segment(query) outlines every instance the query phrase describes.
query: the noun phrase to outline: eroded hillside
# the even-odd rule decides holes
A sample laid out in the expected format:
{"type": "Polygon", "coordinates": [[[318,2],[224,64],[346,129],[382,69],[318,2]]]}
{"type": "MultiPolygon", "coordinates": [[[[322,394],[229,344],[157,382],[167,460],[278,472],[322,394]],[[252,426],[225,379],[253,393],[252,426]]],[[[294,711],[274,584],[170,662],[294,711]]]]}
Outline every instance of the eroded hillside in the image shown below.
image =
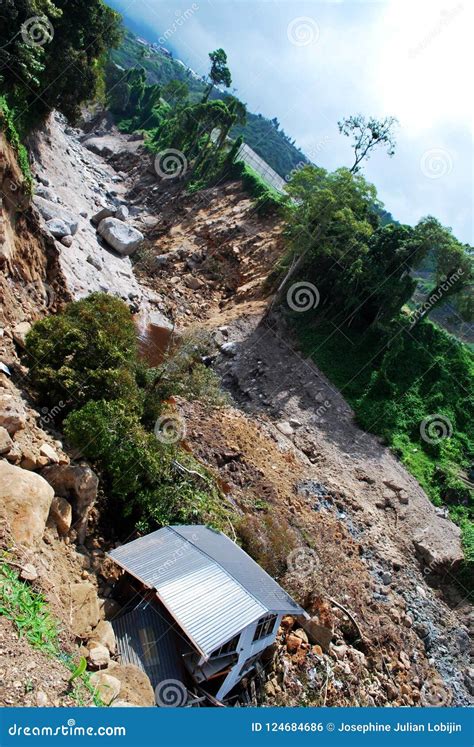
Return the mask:
{"type": "MultiPolygon", "coordinates": [[[[158,181],[140,141],[119,135],[105,118],[88,125],[88,132],[70,129],[56,116],[31,144],[37,181],[35,207],[4,208],[0,359],[11,373],[0,373],[0,417],[10,422],[2,460],[3,470],[20,469],[34,496],[41,476],[56,496],[46,496],[28,558],[19,551],[14,562],[33,565],[36,575],[32,582],[45,594],[64,629],[70,651],[78,640],[91,668],[120,683],[115,699],[146,705],[151,698],[146,682],[139,685],[118,662],[106,623],[119,611],[113,596],[116,572],[104,553],[123,538],[100,519],[104,497],[90,467],[65,445],[52,412],[37,412],[19,356],[28,324],[69,300],[99,290],[121,296],[143,319],[159,312],[178,334],[185,329],[207,329],[214,347],[207,361],[218,373],[232,404],[215,409],[180,399],[175,403],[185,425],[184,444],[214,474],[222,491],[221,500],[235,509],[238,519],[227,530],[314,615],[320,627],[320,642],[312,643],[294,620],[285,619],[273,655],[266,665],[267,681],[262,696],[269,704],[467,705],[474,686],[468,663],[472,612],[465,594],[454,583],[452,571],[462,558],[459,531],[429,500],[415,480],[376,438],[358,429],[348,404],[311,362],[301,358],[284,323],[277,315],[263,316],[268,302],[263,283],[281,255],[283,243],[280,220],[260,217],[237,181],[187,196],[174,181],[158,181]],[[145,236],[145,246],[133,260],[110,251],[100,238],[91,219],[105,204],[126,209],[126,221],[145,236]],[[55,240],[46,225],[55,206],[59,218],[78,224],[71,238],[55,240]]],[[[68,704],[63,676],[49,690],[33,678],[36,701],[23,693],[27,675],[18,663],[15,670],[5,667],[6,704],[68,704]]],[[[7,660],[24,653],[27,642],[12,642],[10,629],[1,639],[7,660]]],[[[7,179],[20,181],[9,149],[3,144],[3,194],[7,179]]]]}

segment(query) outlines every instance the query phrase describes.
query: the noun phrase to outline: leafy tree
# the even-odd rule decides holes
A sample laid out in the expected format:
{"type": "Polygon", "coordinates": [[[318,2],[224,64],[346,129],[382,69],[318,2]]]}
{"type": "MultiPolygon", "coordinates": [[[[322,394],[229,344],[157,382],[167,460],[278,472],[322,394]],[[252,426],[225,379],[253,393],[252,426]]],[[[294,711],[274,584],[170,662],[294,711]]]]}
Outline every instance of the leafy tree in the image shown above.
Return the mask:
{"type": "Polygon", "coordinates": [[[412,326],[416,326],[436,308],[454,297],[459,297],[464,300],[464,307],[461,300],[461,312],[465,309],[465,318],[469,321],[469,302],[466,302],[472,288],[473,274],[473,260],[472,248],[458,241],[453,235],[451,229],[444,227],[433,216],[428,216],[420,221],[415,230],[415,238],[423,249],[420,253],[422,259],[430,252],[434,261],[435,277],[435,287],[431,289],[425,302],[419,313],[416,313],[412,326]]]}
{"type": "Polygon", "coordinates": [[[225,52],[222,48],[220,48],[208,54],[211,62],[211,69],[209,74],[210,82],[206,90],[203,100],[203,103],[207,101],[214,87],[218,85],[223,85],[228,88],[232,84],[232,79],[230,71],[227,65],[227,56],[225,52]]]}
{"type": "Polygon", "coordinates": [[[189,98],[189,87],[186,82],[173,79],[163,88],[163,96],[168,103],[173,107],[184,103],[189,98]]]}
{"type": "Polygon", "coordinates": [[[25,130],[45,119],[52,109],[57,109],[73,121],[78,116],[80,103],[92,97],[101,77],[101,61],[106,51],[112,46],[117,46],[121,40],[120,16],[100,0],[18,0],[3,3],[1,11],[0,45],[4,62],[1,67],[2,86],[10,105],[15,108],[25,130]]]}
{"type": "Polygon", "coordinates": [[[139,396],[135,376],[137,361],[137,348],[136,333],[131,314],[124,302],[110,295],[95,293],[80,301],[68,305],[64,312],[38,321],[27,336],[26,351],[34,384],[44,404],[54,407],[63,402],[62,415],[92,399],[114,399],[128,397],[130,404],[139,402],[139,396]]]}
{"type": "Polygon", "coordinates": [[[456,240],[452,233],[432,217],[423,218],[416,227],[391,223],[381,226],[373,208],[376,197],[375,189],[360,176],[342,168],[331,174],[317,167],[305,167],[294,175],[288,186],[288,191],[295,201],[288,215],[287,235],[289,242],[289,250],[281,269],[289,269],[274,302],[281,300],[291,277],[296,276],[315,284],[320,294],[320,311],[339,325],[355,324],[364,329],[377,322],[386,324],[398,316],[402,308],[411,298],[417,286],[414,271],[429,253],[435,272],[436,284],[425,304],[413,315],[412,328],[430,314],[435,307],[453,297],[466,292],[472,283],[472,254],[470,249],[456,240]]]}
{"type": "Polygon", "coordinates": [[[338,122],[339,131],[343,134],[352,138],[355,159],[354,163],[350,169],[351,173],[357,173],[360,169],[360,165],[363,160],[368,159],[375,148],[382,146],[386,148],[389,156],[392,157],[395,152],[396,143],[394,135],[394,129],[398,122],[397,118],[390,116],[381,120],[371,117],[367,119],[361,115],[357,115],[345,118],[338,122]]]}

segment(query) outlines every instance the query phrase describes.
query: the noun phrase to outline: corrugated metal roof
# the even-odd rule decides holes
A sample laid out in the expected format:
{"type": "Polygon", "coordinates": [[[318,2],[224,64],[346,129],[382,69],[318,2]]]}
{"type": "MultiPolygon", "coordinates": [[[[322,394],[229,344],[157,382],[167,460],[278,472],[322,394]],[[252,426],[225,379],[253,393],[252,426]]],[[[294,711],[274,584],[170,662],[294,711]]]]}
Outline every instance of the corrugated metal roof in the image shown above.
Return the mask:
{"type": "Polygon", "coordinates": [[[180,526],[176,527],[166,527],[113,550],[109,555],[121,566],[149,587],[155,588],[160,599],[189,637],[204,654],[208,655],[247,626],[268,612],[281,612],[291,614],[302,614],[303,610],[292,600],[270,576],[229,538],[204,526],[180,526]]]}
{"type": "Polygon", "coordinates": [[[222,533],[201,525],[199,526],[175,526],[171,528],[198,549],[205,553],[221,566],[265,607],[269,611],[297,615],[304,614],[304,610],[291,598],[271,576],[267,573],[244,551],[235,543],[222,533]]]}
{"type": "Polygon", "coordinates": [[[154,688],[166,681],[185,681],[185,671],[181,656],[183,651],[184,643],[175,632],[173,625],[173,621],[148,602],[143,601],[131,611],[112,620],[112,624],[116,638],[118,652],[124,662],[134,664],[143,670],[148,676],[154,688]]]}

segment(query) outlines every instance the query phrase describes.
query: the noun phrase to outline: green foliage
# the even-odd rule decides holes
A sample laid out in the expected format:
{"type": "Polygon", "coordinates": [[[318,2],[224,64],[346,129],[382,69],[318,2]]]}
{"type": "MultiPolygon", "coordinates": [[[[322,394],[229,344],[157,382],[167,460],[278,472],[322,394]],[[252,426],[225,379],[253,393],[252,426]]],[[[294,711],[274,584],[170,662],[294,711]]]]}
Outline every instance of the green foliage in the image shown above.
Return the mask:
{"type": "Polygon", "coordinates": [[[287,236],[289,246],[281,270],[295,264],[294,279],[310,282],[318,288],[321,301],[319,310],[337,326],[354,324],[361,328],[376,324],[387,324],[399,314],[402,308],[412,297],[417,284],[412,272],[431,249],[435,259],[437,286],[430,295],[429,303],[412,317],[413,328],[438,305],[467,288],[472,281],[473,271],[471,249],[457,241],[450,231],[431,216],[424,218],[414,227],[392,223],[381,226],[373,205],[377,205],[375,188],[360,175],[341,168],[330,174],[323,169],[306,166],[293,175],[286,189],[294,201],[288,212],[287,236]]]}
{"type": "Polygon", "coordinates": [[[21,638],[24,636],[33,647],[53,656],[57,655],[60,647],[59,640],[59,630],[56,622],[51,616],[43,595],[33,591],[28,584],[19,580],[14,570],[6,563],[0,563],[0,614],[13,621],[21,638]]]}
{"type": "Polygon", "coordinates": [[[346,136],[352,137],[355,161],[350,170],[352,174],[360,171],[360,165],[363,160],[369,158],[373,150],[381,146],[385,147],[390,158],[394,155],[396,143],[393,131],[398,122],[396,118],[389,116],[381,120],[371,117],[367,119],[360,115],[351,116],[338,122],[339,131],[346,136]]]}
{"type": "Polygon", "coordinates": [[[189,470],[202,474],[202,468],[180,449],[181,431],[180,419],[167,409],[164,400],[176,394],[200,399],[208,405],[223,404],[216,376],[200,362],[208,344],[202,335],[184,338],[158,369],[150,369],[138,360],[136,332],[129,309],[124,302],[106,294],[93,294],[86,299],[69,304],[63,313],[38,321],[27,337],[27,355],[31,363],[30,376],[44,403],[54,407],[60,402],[66,437],[98,468],[115,522],[129,529],[131,521],[143,530],[169,523],[213,522],[222,527],[225,520],[225,511],[221,508],[218,492],[210,475],[189,474],[189,470]],[[176,436],[153,432],[159,416],[177,423],[176,436]]]}
{"type": "Polygon", "coordinates": [[[43,121],[54,108],[73,120],[78,116],[80,102],[92,98],[100,78],[100,68],[97,64],[109,47],[118,45],[120,41],[120,16],[100,0],[25,0],[3,3],[0,42],[4,59],[1,72],[2,88],[10,105],[17,113],[17,127],[22,134],[43,121]]]}
{"type": "Polygon", "coordinates": [[[138,407],[139,394],[134,375],[137,359],[137,346],[136,333],[131,314],[127,306],[121,300],[107,294],[95,293],[85,299],[68,305],[63,313],[45,318],[36,323],[26,338],[26,352],[30,368],[30,374],[42,403],[53,408],[62,402],[62,415],[92,399],[116,399],[126,397],[131,408],[138,407]]]}
{"type": "Polygon", "coordinates": [[[81,409],[70,414],[65,422],[65,432],[70,442],[80,448],[85,457],[91,460],[99,468],[106,491],[113,502],[115,516],[117,504],[121,509],[121,515],[138,522],[142,531],[148,530],[152,527],[171,523],[193,523],[219,520],[220,510],[217,503],[217,494],[213,488],[207,489],[202,484],[198,486],[177,471],[174,460],[183,458],[176,443],[162,442],[152,433],[145,430],[138,416],[131,411],[126,401],[102,402],[90,402],[81,409]]]}
{"type": "Polygon", "coordinates": [[[282,213],[287,200],[284,196],[271,187],[248,165],[242,161],[238,161],[233,164],[229,174],[234,178],[241,179],[243,187],[248,194],[255,198],[255,206],[256,212],[261,216],[282,213]]]}
{"type": "Polygon", "coordinates": [[[227,65],[227,56],[222,47],[208,54],[211,62],[211,67],[209,75],[210,83],[203,98],[203,101],[207,101],[215,85],[223,85],[227,88],[231,86],[232,80],[230,71],[227,65]]]}
{"type": "Polygon", "coordinates": [[[21,143],[19,134],[15,126],[15,118],[14,113],[10,108],[4,96],[0,96],[0,127],[4,130],[7,140],[16,152],[17,160],[25,181],[27,191],[31,194],[33,181],[29,161],[28,154],[25,146],[21,143]]]}
{"type": "MultiPolygon", "coordinates": [[[[248,113],[246,123],[235,123],[229,134],[233,139],[242,136],[247,144],[256,152],[283,178],[287,177],[294,169],[307,162],[307,158],[294,144],[281,128],[277,121],[268,119],[259,114],[248,113]]],[[[137,42],[133,33],[127,30],[123,42],[119,48],[111,52],[111,59],[122,68],[122,76],[125,69],[139,65],[145,68],[148,82],[164,86],[174,80],[185,82],[189,89],[189,103],[195,103],[201,101],[206,90],[206,84],[201,78],[196,78],[176,61],[157,51],[150,50],[145,59],[142,55],[143,46],[137,42]]],[[[227,95],[215,92],[209,98],[216,96],[226,101],[227,95]]]]}
{"type": "Polygon", "coordinates": [[[212,352],[211,338],[203,332],[198,330],[191,330],[181,336],[168,352],[161,365],[156,368],[147,369],[143,372],[144,378],[141,383],[146,392],[144,407],[144,421],[152,426],[161,411],[163,402],[174,396],[180,396],[190,401],[198,400],[209,407],[218,407],[226,404],[227,400],[220,387],[220,382],[215,372],[202,363],[202,358],[212,352]]]}

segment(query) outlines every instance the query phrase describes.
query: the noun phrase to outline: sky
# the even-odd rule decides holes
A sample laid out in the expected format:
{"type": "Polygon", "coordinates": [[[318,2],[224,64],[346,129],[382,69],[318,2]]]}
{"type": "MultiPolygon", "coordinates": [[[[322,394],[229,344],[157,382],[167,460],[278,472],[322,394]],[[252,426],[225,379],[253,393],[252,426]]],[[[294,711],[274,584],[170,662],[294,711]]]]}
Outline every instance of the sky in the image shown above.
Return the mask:
{"type": "Polygon", "coordinates": [[[396,153],[392,159],[380,150],[363,167],[364,176],[376,185],[379,198],[398,221],[414,224],[424,215],[434,215],[462,241],[474,244],[473,215],[472,71],[474,59],[472,38],[473,0],[301,0],[108,0],[109,4],[134,23],[134,29],[151,41],[160,41],[200,75],[209,72],[208,52],[221,46],[226,50],[236,95],[254,112],[278,119],[284,129],[311,160],[329,170],[353,164],[350,141],[338,132],[337,121],[354,113],[381,118],[390,115],[398,118],[396,153]]]}

